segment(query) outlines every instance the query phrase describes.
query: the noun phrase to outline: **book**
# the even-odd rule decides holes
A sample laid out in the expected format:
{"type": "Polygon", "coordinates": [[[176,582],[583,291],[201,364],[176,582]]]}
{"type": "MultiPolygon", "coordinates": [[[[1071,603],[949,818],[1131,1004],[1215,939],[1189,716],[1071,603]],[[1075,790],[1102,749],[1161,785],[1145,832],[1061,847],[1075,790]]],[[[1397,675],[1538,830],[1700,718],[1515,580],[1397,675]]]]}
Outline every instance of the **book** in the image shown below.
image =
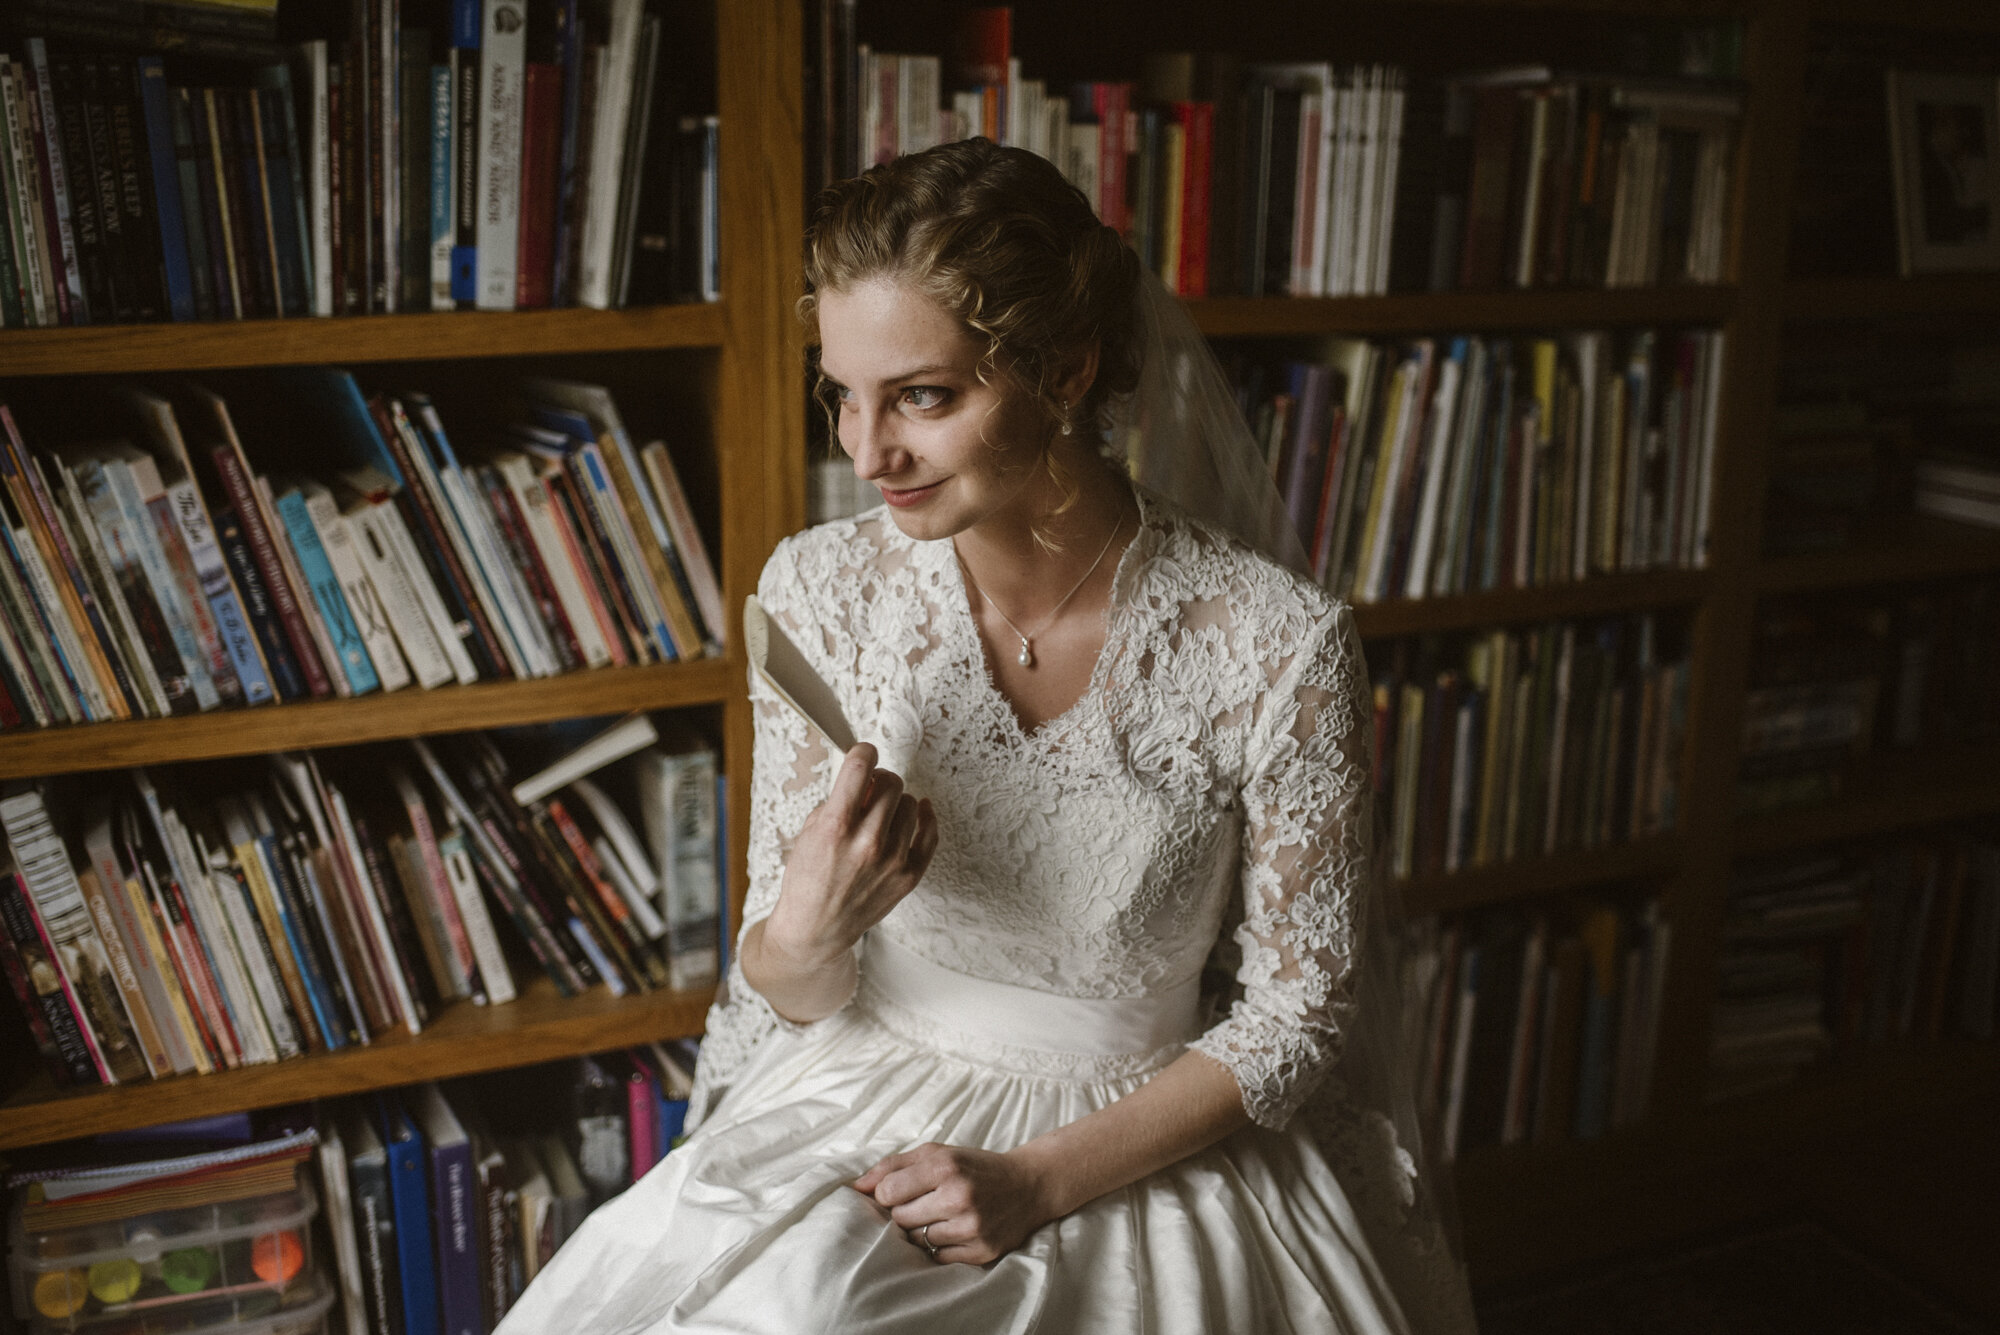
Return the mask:
{"type": "Polygon", "coordinates": [[[317,1160],[325,1205],[324,1216],[334,1250],[334,1270],[340,1296],[341,1319],[346,1335],[369,1335],[370,1328],[361,1251],[355,1227],[355,1203],[349,1185],[347,1152],[336,1118],[324,1115],[320,1121],[317,1160]]]}
{"type": "Polygon", "coordinates": [[[654,857],[667,926],[670,978],[675,989],[692,989],[712,985],[719,971],[717,919],[720,911],[720,875],[717,855],[716,758],[705,745],[680,743],[671,750],[652,748],[639,752],[631,761],[647,841],[654,857]]]}
{"type": "Polygon", "coordinates": [[[475,1190],[472,1142],[456,1113],[435,1084],[427,1083],[410,1088],[403,1096],[428,1150],[428,1178],[436,1252],[435,1262],[439,1326],[444,1335],[483,1335],[485,1328],[481,1303],[479,1225],[475,1190]]]}
{"type": "Polygon", "coordinates": [[[476,304],[480,309],[509,310],[516,308],[522,195],[520,173],[524,124],[527,26],[514,6],[487,0],[481,25],[478,117],[479,131],[476,241],[476,304]]]}
{"type": "Polygon", "coordinates": [[[659,736],[649,717],[635,713],[616,722],[541,770],[515,784],[511,790],[514,801],[523,806],[529,806],[568,784],[658,741],[659,736]]]}
{"type": "Polygon", "coordinates": [[[434,1260],[428,1140],[400,1096],[394,1092],[377,1097],[377,1114],[381,1122],[391,1206],[394,1213],[394,1233],[404,1335],[435,1335],[441,1328],[439,1272],[434,1260]]]}
{"type": "MultiPolygon", "coordinates": [[[[399,1270],[402,1252],[397,1234],[399,1221],[392,1197],[389,1157],[384,1139],[373,1118],[357,1103],[342,1104],[335,1123],[348,1154],[347,1173],[354,1210],[354,1229],[358,1245],[367,1323],[370,1331],[401,1335],[407,1330],[403,1318],[403,1291],[399,1270]]],[[[429,1257],[424,1257],[424,1270],[429,1271],[429,1257]]]]}
{"type": "Polygon", "coordinates": [[[50,1035],[56,1062],[51,1066],[60,1082],[92,1086],[102,1081],[92,1047],[69,1000],[57,958],[38,930],[24,884],[10,853],[0,868],[0,922],[8,938],[3,949],[14,966],[9,969],[11,979],[17,967],[28,994],[20,999],[50,1035]]]}

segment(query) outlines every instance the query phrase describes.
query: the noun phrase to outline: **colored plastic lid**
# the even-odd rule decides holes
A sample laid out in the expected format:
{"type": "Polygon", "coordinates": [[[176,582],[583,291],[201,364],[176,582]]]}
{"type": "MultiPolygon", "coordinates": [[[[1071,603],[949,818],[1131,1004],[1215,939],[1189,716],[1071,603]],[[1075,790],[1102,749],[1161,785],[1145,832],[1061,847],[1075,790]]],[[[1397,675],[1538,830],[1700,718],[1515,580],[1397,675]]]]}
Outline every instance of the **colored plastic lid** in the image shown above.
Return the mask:
{"type": "Polygon", "coordinates": [[[89,1290],[100,1302],[109,1305],[121,1304],[131,1300],[141,1286],[142,1274],[138,1263],[128,1257],[94,1263],[88,1269],[89,1290]]]}
{"type": "Polygon", "coordinates": [[[212,1252],[206,1247],[190,1247],[167,1252],[162,1259],[162,1278],[169,1289],[176,1294],[190,1294],[205,1290],[215,1279],[216,1261],[212,1252]]]}
{"type": "Polygon", "coordinates": [[[289,1283],[304,1266],[304,1253],[298,1234],[290,1230],[258,1237],[253,1244],[251,1261],[253,1270],[258,1277],[268,1283],[278,1285],[289,1283]]]}
{"type": "Polygon", "coordinates": [[[37,1311],[46,1318],[63,1319],[73,1315],[84,1307],[88,1299],[88,1273],[81,1269],[68,1269],[43,1273],[36,1281],[33,1297],[37,1311]]]}

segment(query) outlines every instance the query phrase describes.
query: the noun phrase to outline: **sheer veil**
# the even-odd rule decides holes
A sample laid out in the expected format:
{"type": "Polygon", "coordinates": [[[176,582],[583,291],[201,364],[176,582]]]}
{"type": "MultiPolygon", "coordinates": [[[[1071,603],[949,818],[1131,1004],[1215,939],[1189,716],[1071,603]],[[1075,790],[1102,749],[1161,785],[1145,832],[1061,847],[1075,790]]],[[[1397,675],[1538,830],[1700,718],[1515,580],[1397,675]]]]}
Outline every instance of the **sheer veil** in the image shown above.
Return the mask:
{"type": "MultiPolygon", "coordinates": [[[[1430,1153],[1416,1106],[1416,1043],[1421,1027],[1421,993],[1405,962],[1408,927],[1394,882],[1377,859],[1361,914],[1360,957],[1354,961],[1357,1009],[1336,1068],[1304,1112],[1357,1206],[1371,1245],[1416,1332],[1473,1330],[1473,1321],[1458,1251],[1457,1221],[1447,1172],[1430,1153]]],[[[1135,481],[1302,576],[1310,577],[1307,553],[1219,362],[1185,305],[1143,269],[1135,300],[1142,369],[1136,390],[1110,405],[1107,451],[1121,457],[1135,481]]],[[[1375,846],[1382,846],[1382,821],[1377,815],[1375,846]]]]}

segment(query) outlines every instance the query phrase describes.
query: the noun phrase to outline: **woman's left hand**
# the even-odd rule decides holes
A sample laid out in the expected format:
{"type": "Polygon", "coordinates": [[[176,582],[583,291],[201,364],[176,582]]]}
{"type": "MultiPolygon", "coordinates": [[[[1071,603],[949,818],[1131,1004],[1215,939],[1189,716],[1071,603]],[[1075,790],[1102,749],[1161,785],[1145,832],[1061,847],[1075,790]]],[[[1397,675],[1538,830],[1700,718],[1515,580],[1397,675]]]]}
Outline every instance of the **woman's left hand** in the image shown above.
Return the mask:
{"type": "Polygon", "coordinates": [[[1035,1228],[1057,1216],[1045,1206],[1040,1178],[1020,1158],[1004,1153],[927,1143],[912,1150],[886,1157],[851,1185],[888,1209],[894,1222],[908,1233],[913,1244],[935,1248],[931,1258],[941,1263],[985,1264],[1013,1251],[1035,1228]]]}

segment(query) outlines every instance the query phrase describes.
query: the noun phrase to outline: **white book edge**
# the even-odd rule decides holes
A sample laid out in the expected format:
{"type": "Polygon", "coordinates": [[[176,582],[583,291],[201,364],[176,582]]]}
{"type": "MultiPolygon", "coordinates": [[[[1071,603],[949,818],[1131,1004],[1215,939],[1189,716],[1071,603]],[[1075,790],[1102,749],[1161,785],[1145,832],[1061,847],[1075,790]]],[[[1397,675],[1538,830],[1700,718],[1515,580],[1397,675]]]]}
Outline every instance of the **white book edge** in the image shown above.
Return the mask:
{"type": "Polygon", "coordinates": [[[448,885],[464,922],[480,976],[482,987],[490,1004],[502,1004],[514,1000],[517,995],[506,959],[499,945],[490,916],[480,895],[470,854],[461,835],[452,830],[439,843],[440,856],[446,870],[448,885]]]}
{"type": "Polygon", "coordinates": [[[436,643],[459,684],[471,684],[478,680],[477,670],[438,589],[435,585],[393,500],[386,499],[378,502],[370,502],[360,521],[384,539],[384,545],[416,599],[436,643]]]}
{"type": "Polygon", "coordinates": [[[530,540],[535,547],[587,667],[598,668],[612,662],[612,655],[584,590],[581,579],[548,512],[549,496],[526,456],[513,451],[496,459],[494,466],[514,497],[530,540]]]}
{"type": "Polygon", "coordinates": [[[300,487],[306,510],[344,596],[385,694],[409,685],[413,677],[398,646],[384,602],[362,564],[355,537],[339,513],[330,492],[321,484],[309,481],[300,487]]]}
{"type": "Polygon", "coordinates": [[[575,780],[658,741],[658,734],[649,718],[643,714],[633,714],[604,729],[556,761],[515,784],[511,791],[515,801],[526,807],[575,780]]]}
{"type": "Polygon", "coordinates": [[[511,29],[501,26],[498,15],[516,10],[507,0],[485,0],[481,22],[478,191],[476,222],[477,267],[476,308],[487,310],[513,310],[516,304],[520,195],[519,175],[525,106],[526,27],[517,21],[511,29]]]}

